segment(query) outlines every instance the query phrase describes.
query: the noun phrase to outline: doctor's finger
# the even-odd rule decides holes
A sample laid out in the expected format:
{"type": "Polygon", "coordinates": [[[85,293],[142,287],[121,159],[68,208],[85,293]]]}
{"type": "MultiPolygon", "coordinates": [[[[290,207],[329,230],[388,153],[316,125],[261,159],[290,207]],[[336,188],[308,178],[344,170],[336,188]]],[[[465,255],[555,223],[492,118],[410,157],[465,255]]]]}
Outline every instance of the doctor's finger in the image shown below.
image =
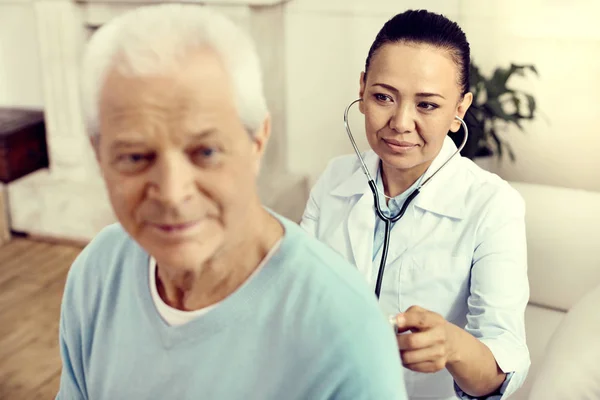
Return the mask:
{"type": "Polygon", "coordinates": [[[416,329],[421,330],[425,330],[443,323],[444,319],[440,315],[418,307],[411,307],[405,312],[397,316],[396,320],[397,330],[400,332],[416,329]]]}
{"type": "Polygon", "coordinates": [[[435,361],[426,361],[421,363],[409,364],[402,365],[406,368],[416,372],[427,373],[434,373],[444,369],[446,364],[440,360],[435,361]]]}
{"type": "Polygon", "coordinates": [[[446,350],[445,346],[441,344],[438,344],[427,348],[415,350],[406,350],[400,351],[400,353],[403,364],[407,365],[416,364],[427,362],[435,362],[439,361],[445,364],[446,354],[446,350]]]}
{"type": "Polygon", "coordinates": [[[443,330],[439,329],[432,329],[415,333],[397,335],[397,342],[400,350],[412,350],[426,348],[438,344],[444,343],[444,337],[443,330]]]}

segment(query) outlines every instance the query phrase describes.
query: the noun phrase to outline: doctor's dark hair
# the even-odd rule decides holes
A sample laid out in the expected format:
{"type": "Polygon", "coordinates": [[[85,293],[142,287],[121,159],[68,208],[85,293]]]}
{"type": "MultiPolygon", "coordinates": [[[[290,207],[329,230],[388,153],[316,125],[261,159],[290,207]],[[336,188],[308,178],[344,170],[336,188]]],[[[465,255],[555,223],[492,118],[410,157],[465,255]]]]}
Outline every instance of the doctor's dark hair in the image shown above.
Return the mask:
{"type": "Polygon", "coordinates": [[[423,10],[409,10],[395,16],[385,23],[370,48],[366,62],[364,79],[366,80],[371,60],[375,53],[385,44],[402,43],[428,44],[448,51],[459,70],[459,84],[461,88],[462,95],[466,94],[469,90],[470,46],[462,29],[454,22],[442,15],[423,10]]]}

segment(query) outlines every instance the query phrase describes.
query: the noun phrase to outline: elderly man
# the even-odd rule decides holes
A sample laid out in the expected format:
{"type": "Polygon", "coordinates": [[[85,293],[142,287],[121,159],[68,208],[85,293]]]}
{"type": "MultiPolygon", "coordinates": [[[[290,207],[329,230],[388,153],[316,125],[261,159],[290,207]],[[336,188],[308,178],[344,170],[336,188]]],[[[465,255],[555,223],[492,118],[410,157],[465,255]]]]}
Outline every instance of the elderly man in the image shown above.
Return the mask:
{"type": "Polygon", "coordinates": [[[60,329],[63,369],[58,399],[406,399],[393,331],[356,270],[327,248],[304,234],[295,224],[265,209],[260,203],[255,185],[261,158],[270,133],[269,120],[263,96],[259,62],[249,39],[228,20],[200,6],[167,4],[138,9],[117,18],[99,30],[88,45],[83,67],[83,102],[90,133],[111,202],[119,223],[105,228],[80,255],[70,270],[63,300],[60,329]]]}

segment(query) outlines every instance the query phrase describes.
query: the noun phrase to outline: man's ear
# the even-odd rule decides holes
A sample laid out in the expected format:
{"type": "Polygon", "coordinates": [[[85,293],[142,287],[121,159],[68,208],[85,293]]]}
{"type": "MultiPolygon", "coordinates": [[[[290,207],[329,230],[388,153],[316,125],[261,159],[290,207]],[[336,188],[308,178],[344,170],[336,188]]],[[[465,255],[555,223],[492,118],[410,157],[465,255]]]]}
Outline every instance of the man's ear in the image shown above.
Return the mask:
{"type": "Polygon", "coordinates": [[[98,163],[100,163],[100,158],[99,137],[99,133],[95,133],[90,136],[89,140],[95,156],[98,163]]]}
{"type": "MultiPolygon", "coordinates": [[[[456,115],[460,118],[464,120],[465,115],[467,111],[472,103],[473,99],[473,95],[470,91],[463,96],[463,98],[457,108],[456,115]]],[[[453,122],[452,122],[450,130],[453,132],[457,132],[460,128],[462,124],[455,118],[453,122]]]]}
{"type": "MultiPolygon", "coordinates": [[[[359,88],[359,98],[362,99],[364,98],[364,94],[366,85],[365,77],[365,72],[361,72],[360,77],[359,88]]],[[[364,114],[364,101],[360,101],[362,102],[359,102],[359,109],[362,114],[364,114]]]]}
{"type": "Polygon", "coordinates": [[[256,165],[256,171],[258,175],[260,169],[261,161],[267,146],[271,133],[271,117],[268,113],[258,129],[254,132],[252,137],[253,145],[253,151],[255,159],[256,165]]]}

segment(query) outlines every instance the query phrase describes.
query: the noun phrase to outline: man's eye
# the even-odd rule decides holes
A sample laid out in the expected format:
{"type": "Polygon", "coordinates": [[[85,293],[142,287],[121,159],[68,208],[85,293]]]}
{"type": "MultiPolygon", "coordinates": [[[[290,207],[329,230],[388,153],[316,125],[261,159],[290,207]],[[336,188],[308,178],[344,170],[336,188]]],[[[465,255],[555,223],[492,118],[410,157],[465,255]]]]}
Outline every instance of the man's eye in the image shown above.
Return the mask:
{"type": "Polygon", "coordinates": [[[207,157],[213,156],[216,152],[217,151],[213,148],[202,148],[204,149],[200,149],[199,152],[202,156],[207,157]]]}
{"type": "Polygon", "coordinates": [[[142,154],[131,154],[126,156],[126,161],[133,162],[131,163],[136,163],[147,160],[148,158],[146,155],[142,154]]]}
{"type": "Polygon", "coordinates": [[[116,157],[116,167],[120,172],[130,173],[142,171],[146,166],[150,164],[154,158],[154,154],[136,153],[128,153],[124,154],[121,154],[116,157]]]}
{"type": "Polygon", "coordinates": [[[212,147],[202,147],[197,149],[192,152],[192,156],[195,162],[200,163],[211,163],[216,161],[220,152],[218,148],[212,147]]]}
{"type": "Polygon", "coordinates": [[[117,161],[121,163],[138,164],[143,162],[147,162],[152,160],[152,155],[150,154],[136,153],[130,153],[128,154],[123,154],[118,156],[117,161]]]}

